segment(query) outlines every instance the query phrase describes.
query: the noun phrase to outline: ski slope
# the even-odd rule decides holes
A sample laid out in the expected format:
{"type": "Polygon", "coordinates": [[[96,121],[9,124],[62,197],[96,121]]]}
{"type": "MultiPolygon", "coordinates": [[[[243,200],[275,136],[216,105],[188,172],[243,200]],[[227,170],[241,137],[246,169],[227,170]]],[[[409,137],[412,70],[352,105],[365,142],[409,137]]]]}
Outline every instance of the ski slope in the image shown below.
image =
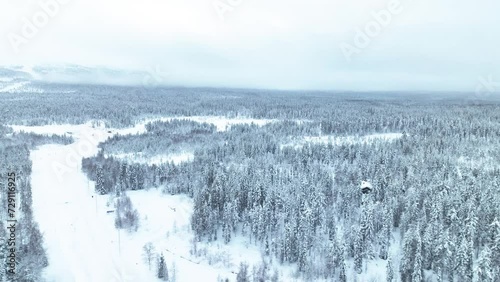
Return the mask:
{"type": "MultiPolygon", "coordinates": [[[[164,195],[157,189],[134,191],[128,193],[135,208],[139,211],[140,217],[139,230],[131,234],[114,228],[114,213],[107,213],[113,209],[109,195],[102,196],[95,193],[94,185],[80,169],[82,158],[95,155],[98,151],[98,144],[115,134],[138,134],[143,128],[110,129],[90,123],[79,125],[11,126],[14,130],[42,134],[71,135],[76,142],[68,145],[43,145],[32,151],[30,156],[33,165],[31,178],[34,216],[44,237],[44,246],[47,251],[49,266],[43,270],[44,280],[48,282],[71,281],[78,282],[159,281],[155,276],[156,260],[150,270],[143,257],[143,245],[149,242],[153,243],[158,254],[163,253],[172,276],[174,267],[177,282],[206,281],[216,281],[220,278],[228,278],[234,282],[240,262],[248,262],[251,266],[260,263],[261,257],[259,247],[249,243],[247,239],[236,236],[230,245],[219,243],[210,244],[199,243],[197,248],[203,249],[206,255],[201,257],[191,256],[193,234],[190,225],[190,219],[193,207],[192,199],[184,195],[164,195]]],[[[291,274],[292,268],[287,268],[286,272],[291,274]]]]}
{"type": "MultiPolygon", "coordinates": [[[[82,157],[89,157],[97,152],[97,146],[92,145],[106,137],[104,131],[83,126],[65,127],[66,132],[74,132],[75,143],[68,145],[48,145],[42,146],[32,152],[31,157],[33,165],[32,178],[33,206],[35,220],[39,223],[48,253],[49,265],[44,271],[45,281],[73,281],[77,282],[98,281],[108,282],[117,281],[155,281],[155,277],[139,262],[141,258],[133,258],[131,251],[126,248],[119,250],[117,237],[118,231],[114,228],[112,214],[107,214],[106,197],[95,195],[93,184],[81,171],[80,166],[82,157]],[[96,137],[92,141],[83,139],[86,135],[96,137]]],[[[44,132],[40,126],[36,131],[44,132]]]]}

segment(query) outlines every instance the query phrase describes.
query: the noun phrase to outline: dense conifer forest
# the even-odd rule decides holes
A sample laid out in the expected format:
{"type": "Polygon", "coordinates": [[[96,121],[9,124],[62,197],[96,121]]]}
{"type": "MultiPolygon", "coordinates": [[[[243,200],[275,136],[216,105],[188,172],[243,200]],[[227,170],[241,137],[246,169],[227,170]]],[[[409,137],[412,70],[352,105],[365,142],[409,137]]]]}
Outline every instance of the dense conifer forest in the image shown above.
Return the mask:
{"type": "MultiPolygon", "coordinates": [[[[143,134],[112,137],[99,145],[100,151],[96,156],[83,159],[82,167],[102,195],[159,187],[167,194],[187,194],[195,201],[191,227],[196,236],[193,251],[199,242],[220,241],[229,244],[234,236],[246,236],[271,260],[296,267],[297,275],[307,281],[320,280],[347,281],[346,271],[364,272],[373,261],[385,261],[387,281],[423,281],[426,277],[441,281],[500,281],[500,103],[494,100],[478,100],[463,94],[446,95],[383,93],[274,92],[249,90],[162,88],[153,90],[125,87],[51,85],[46,93],[34,95],[20,94],[2,96],[2,105],[10,110],[0,112],[1,125],[22,124],[81,123],[100,120],[113,127],[126,127],[147,116],[240,116],[273,120],[262,127],[254,124],[234,125],[224,131],[218,131],[214,125],[184,119],[150,123],[143,134]],[[147,164],[128,162],[113,155],[140,152],[146,156],[192,151],[193,161],[179,163],[147,164]],[[366,136],[398,133],[401,137],[389,140],[378,138],[367,141],[366,136]],[[332,135],[339,142],[304,142],[304,138],[320,139],[332,135]],[[363,196],[360,181],[369,181],[374,189],[363,196]],[[60,94],[69,87],[77,93],[60,94]]],[[[68,137],[46,137],[29,134],[13,134],[7,126],[0,128],[0,165],[2,178],[10,169],[18,172],[21,203],[20,235],[24,238],[21,249],[25,269],[36,269],[28,281],[36,281],[40,271],[46,265],[42,236],[31,216],[29,149],[48,142],[71,143],[68,137]]],[[[117,221],[117,227],[133,230],[136,215],[125,199],[122,204],[129,212],[129,217],[117,221]]],[[[272,272],[264,267],[253,276],[253,281],[279,280],[272,272]]],[[[250,281],[247,266],[241,264],[238,281],[250,281]]]]}

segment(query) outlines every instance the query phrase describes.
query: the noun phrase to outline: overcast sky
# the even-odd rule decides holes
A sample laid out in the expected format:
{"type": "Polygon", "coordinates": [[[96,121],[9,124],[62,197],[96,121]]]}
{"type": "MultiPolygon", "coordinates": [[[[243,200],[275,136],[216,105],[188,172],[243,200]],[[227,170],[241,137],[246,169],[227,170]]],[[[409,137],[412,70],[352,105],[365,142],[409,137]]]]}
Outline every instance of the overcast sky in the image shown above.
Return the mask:
{"type": "Polygon", "coordinates": [[[52,2],[48,0],[0,0],[0,65],[73,64],[142,70],[156,68],[168,74],[168,83],[179,85],[245,87],[291,89],[372,90],[447,90],[474,91],[480,77],[492,76],[500,82],[500,0],[467,1],[463,0],[312,0],[308,1],[286,0],[66,0],[51,0],[57,4],[44,9],[40,3],[52,2]],[[39,30],[31,33],[30,24],[39,30]],[[360,37],[365,37],[365,42],[358,42],[360,37]]]}

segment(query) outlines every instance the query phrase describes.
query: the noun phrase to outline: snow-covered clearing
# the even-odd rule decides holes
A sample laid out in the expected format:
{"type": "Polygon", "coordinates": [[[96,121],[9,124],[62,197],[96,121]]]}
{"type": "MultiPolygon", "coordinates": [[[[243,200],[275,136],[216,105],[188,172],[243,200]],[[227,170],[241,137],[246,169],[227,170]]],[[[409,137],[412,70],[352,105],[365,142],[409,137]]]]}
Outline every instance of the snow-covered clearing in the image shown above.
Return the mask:
{"type": "Polygon", "coordinates": [[[334,145],[353,144],[361,143],[368,144],[378,140],[387,141],[392,141],[402,137],[402,133],[381,133],[379,134],[373,134],[361,136],[334,136],[330,135],[320,136],[305,136],[298,139],[293,140],[281,146],[282,148],[287,147],[292,147],[298,149],[304,146],[309,143],[316,144],[322,144],[326,145],[330,144],[334,145]]]}

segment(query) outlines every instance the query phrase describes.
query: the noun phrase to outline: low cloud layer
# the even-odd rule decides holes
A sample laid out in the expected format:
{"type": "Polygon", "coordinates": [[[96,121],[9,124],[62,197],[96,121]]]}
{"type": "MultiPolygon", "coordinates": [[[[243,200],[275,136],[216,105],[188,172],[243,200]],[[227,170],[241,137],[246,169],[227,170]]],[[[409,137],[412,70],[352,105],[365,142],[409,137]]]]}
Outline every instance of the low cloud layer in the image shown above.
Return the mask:
{"type": "Polygon", "coordinates": [[[0,64],[13,65],[61,64],[66,63],[147,71],[152,68],[158,68],[169,75],[164,83],[177,85],[245,87],[291,89],[374,90],[442,90],[474,91],[478,78],[491,75],[500,81],[500,27],[496,21],[496,11],[500,10],[500,2],[491,0],[480,0],[475,2],[390,0],[386,1],[338,0],[292,1],[236,0],[191,0],[147,1],[47,0],[34,1],[0,1],[0,64]]]}

